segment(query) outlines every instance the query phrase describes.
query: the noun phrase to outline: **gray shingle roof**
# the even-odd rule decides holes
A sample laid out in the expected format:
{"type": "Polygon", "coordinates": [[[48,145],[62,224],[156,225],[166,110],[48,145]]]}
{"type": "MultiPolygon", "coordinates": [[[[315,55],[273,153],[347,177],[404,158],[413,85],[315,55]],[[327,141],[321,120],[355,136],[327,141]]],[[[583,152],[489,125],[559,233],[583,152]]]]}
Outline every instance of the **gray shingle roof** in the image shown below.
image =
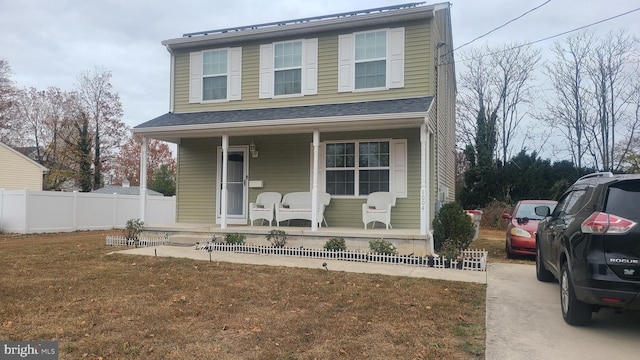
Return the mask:
{"type": "Polygon", "coordinates": [[[136,126],[137,129],[144,128],[162,127],[188,125],[221,124],[227,123],[292,119],[316,118],[365,115],[374,114],[390,114],[426,112],[431,104],[432,97],[415,98],[361,102],[353,103],[331,104],[301,106],[255,109],[231,110],[190,113],[168,113],[136,126]]]}
{"type": "MultiPolygon", "coordinates": [[[[140,195],[140,187],[138,186],[123,187],[119,186],[105,186],[105,187],[92,191],[92,193],[111,194],[115,193],[121,195],[140,195]]],[[[163,194],[153,190],[147,189],[148,195],[153,196],[163,196],[163,194]]]]}

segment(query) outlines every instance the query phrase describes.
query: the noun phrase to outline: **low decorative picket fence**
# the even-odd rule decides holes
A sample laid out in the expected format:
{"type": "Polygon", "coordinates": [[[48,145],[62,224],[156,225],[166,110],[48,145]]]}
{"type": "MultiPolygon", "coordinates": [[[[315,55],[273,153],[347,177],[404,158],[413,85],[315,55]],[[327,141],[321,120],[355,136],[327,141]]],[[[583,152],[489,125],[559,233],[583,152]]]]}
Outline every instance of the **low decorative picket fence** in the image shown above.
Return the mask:
{"type": "Polygon", "coordinates": [[[471,249],[462,251],[460,259],[452,261],[441,256],[437,257],[422,257],[411,255],[390,255],[347,250],[345,251],[335,251],[323,249],[291,248],[280,248],[268,246],[263,246],[240,244],[231,244],[211,242],[200,243],[195,246],[197,250],[232,252],[251,254],[267,254],[271,255],[325,259],[349,261],[367,262],[385,264],[392,264],[416,266],[482,271],[486,271],[487,256],[488,252],[485,250],[471,249]]]}
{"type": "Polygon", "coordinates": [[[165,245],[169,243],[169,240],[165,238],[139,238],[137,242],[133,239],[129,239],[123,236],[106,236],[106,246],[126,246],[145,247],[165,245]]]}

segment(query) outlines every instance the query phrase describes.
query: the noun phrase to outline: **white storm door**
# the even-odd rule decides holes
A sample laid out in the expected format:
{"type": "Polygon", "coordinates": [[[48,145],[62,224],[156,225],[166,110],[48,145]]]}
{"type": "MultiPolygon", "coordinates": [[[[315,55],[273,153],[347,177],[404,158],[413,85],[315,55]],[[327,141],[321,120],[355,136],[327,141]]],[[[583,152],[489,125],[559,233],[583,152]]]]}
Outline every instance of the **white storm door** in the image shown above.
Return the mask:
{"type": "MultiPolygon", "coordinates": [[[[247,224],[247,200],[248,192],[247,181],[248,167],[247,156],[248,150],[246,146],[238,147],[230,146],[227,153],[228,162],[227,167],[227,223],[232,224],[247,224]]],[[[216,209],[217,214],[216,219],[218,224],[221,219],[221,211],[222,207],[220,201],[221,197],[222,183],[221,179],[222,175],[222,149],[218,148],[217,182],[216,191],[217,204],[216,209]]]]}

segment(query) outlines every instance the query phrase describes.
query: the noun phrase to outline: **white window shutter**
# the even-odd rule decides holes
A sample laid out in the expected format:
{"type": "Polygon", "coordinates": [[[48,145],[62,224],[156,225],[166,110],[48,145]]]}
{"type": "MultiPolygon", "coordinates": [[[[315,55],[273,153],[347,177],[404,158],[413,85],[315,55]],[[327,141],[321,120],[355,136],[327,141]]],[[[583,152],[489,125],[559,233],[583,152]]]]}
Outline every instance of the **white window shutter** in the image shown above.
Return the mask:
{"type": "Polygon", "coordinates": [[[273,63],[274,59],[273,50],[273,44],[264,44],[260,46],[260,61],[259,94],[259,98],[273,98],[273,63]]]}
{"type": "Polygon", "coordinates": [[[242,47],[235,47],[237,48],[232,48],[227,52],[228,56],[227,62],[228,66],[228,92],[227,96],[228,100],[241,100],[241,89],[242,83],[241,79],[242,75],[242,47]]]}
{"type": "Polygon", "coordinates": [[[389,75],[387,78],[388,88],[400,88],[404,87],[404,59],[405,37],[405,30],[404,26],[399,28],[395,28],[389,29],[387,38],[388,40],[387,47],[388,51],[387,72],[389,75]]]}
{"type": "Polygon", "coordinates": [[[354,60],[354,38],[353,34],[347,34],[343,35],[340,35],[338,39],[338,55],[339,59],[338,78],[338,92],[351,92],[354,88],[354,67],[355,69],[354,60]]]}
{"type": "Polygon", "coordinates": [[[190,71],[189,94],[189,103],[200,103],[202,100],[202,70],[203,66],[202,62],[203,60],[202,52],[191,52],[190,55],[190,71]]]}
{"type": "Polygon", "coordinates": [[[303,71],[302,87],[303,85],[302,94],[305,95],[316,95],[317,91],[318,55],[318,38],[312,39],[305,39],[303,49],[303,66],[302,73],[303,71]]]}
{"type": "Polygon", "coordinates": [[[391,153],[391,158],[390,191],[394,193],[397,198],[407,198],[407,141],[406,139],[395,139],[390,141],[391,153]]]}

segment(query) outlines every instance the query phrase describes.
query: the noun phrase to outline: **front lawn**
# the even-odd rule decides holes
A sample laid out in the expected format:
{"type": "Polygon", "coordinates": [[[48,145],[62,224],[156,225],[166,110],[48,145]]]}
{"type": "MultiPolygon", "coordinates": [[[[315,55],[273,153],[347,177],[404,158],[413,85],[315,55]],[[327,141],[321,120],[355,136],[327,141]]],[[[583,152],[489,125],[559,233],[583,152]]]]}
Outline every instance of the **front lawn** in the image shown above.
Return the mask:
{"type": "Polygon", "coordinates": [[[0,340],[54,340],[59,342],[60,359],[336,359],[483,359],[485,346],[485,285],[479,284],[308,269],[260,266],[179,259],[107,254],[118,249],[104,247],[106,235],[122,232],[95,231],[42,235],[0,235],[0,340]]]}

